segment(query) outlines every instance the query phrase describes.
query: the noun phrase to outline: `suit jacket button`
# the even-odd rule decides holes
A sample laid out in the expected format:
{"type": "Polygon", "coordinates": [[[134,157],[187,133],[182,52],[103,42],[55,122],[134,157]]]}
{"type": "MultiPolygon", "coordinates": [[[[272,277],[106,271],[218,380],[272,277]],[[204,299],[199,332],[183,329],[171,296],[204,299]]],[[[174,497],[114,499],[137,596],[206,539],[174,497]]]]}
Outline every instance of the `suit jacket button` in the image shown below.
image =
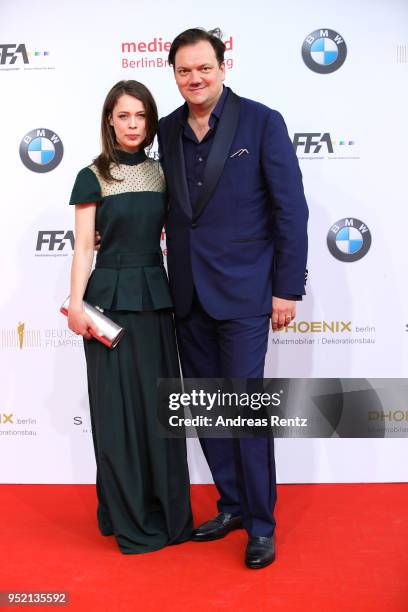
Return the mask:
{"type": "Polygon", "coordinates": [[[191,226],[193,230],[194,229],[197,228],[197,224],[196,222],[192,222],[191,226]]]}

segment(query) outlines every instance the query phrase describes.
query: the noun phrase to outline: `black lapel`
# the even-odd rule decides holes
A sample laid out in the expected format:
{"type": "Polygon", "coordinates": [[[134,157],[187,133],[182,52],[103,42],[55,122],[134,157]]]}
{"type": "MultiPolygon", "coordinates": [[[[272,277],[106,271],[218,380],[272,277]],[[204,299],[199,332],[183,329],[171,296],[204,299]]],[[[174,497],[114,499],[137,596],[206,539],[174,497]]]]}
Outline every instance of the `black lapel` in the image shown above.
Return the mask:
{"type": "Polygon", "coordinates": [[[240,106],[240,98],[230,90],[225,103],[217,128],[205,168],[203,188],[194,206],[194,220],[198,218],[207,204],[214,191],[223,171],[238,125],[240,106]]]}
{"type": "Polygon", "coordinates": [[[167,178],[170,185],[170,192],[179,203],[189,218],[193,217],[192,216],[191,202],[187,183],[182,139],[183,127],[180,121],[180,117],[183,112],[183,107],[181,107],[179,112],[174,117],[169,136],[170,144],[168,158],[165,162],[168,169],[167,178]]]}

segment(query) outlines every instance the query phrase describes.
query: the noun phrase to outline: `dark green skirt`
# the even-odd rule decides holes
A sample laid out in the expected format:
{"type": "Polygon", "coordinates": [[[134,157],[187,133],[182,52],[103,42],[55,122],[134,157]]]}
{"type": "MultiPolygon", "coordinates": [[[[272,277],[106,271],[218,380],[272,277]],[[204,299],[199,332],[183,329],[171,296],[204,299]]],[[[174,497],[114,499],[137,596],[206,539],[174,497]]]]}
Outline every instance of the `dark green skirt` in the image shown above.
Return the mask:
{"type": "Polygon", "coordinates": [[[103,535],[115,535],[121,551],[126,554],[147,552],[189,539],[192,527],[189,482],[185,440],[159,437],[157,422],[157,378],[179,377],[179,368],[173,320],[169,310],[142,312],[114,311],[104,313],[128,331],[113,351],[94,339],[84,342],[87,365],[89,397],[93,437],[97,467],[98,523],[103,535]]]}

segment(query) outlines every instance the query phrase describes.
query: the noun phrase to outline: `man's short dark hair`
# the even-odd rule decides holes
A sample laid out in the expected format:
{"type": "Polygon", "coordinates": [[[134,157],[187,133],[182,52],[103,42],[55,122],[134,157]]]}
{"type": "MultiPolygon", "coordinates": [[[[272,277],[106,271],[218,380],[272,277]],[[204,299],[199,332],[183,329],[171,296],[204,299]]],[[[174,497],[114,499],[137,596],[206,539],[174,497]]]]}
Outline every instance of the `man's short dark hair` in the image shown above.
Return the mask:
{"type": "Polygon", "coordinates": [[[216,28],[208,31],[203,28],[191,28],[180,33],[173,41],[169,52],[168,59],[169,64],[175,68],[175,57],[178,50],[182,47],[195,44],[202,41],[207,41],[212,45],[219,65],[221,65],[224,61],[225,45],[222,40],[222,33],[220,29],[216,28]]]}

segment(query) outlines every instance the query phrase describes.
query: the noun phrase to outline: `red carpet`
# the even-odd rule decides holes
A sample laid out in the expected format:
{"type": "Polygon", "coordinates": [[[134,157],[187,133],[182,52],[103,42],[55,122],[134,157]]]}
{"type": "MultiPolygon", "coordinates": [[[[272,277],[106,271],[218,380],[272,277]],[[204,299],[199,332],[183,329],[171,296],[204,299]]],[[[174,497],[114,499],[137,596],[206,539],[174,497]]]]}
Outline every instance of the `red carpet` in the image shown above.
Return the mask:
{"type": "MultiPolygon", "coordinates": [[[[93,611],[196,610],[301,611],[408,612],[408,484],[362,485],[282,485],[278,487],[277,532],[277,561],[265,570],[249,570],[242,564],[246,539],[244,531],[233,532],[224,539],[211,543],[187,543],[144,555],[123,556],[117,549],[113,538],[100,536],[96,528],[94,487],[81,485],[1,485],[0,591],[69,591],[70,603],[65,609],[93,611]]],[[[211,486],[195,485],[191,488],[196,522],[203,521],[215,513],[215,489],[211,486]]]]}

